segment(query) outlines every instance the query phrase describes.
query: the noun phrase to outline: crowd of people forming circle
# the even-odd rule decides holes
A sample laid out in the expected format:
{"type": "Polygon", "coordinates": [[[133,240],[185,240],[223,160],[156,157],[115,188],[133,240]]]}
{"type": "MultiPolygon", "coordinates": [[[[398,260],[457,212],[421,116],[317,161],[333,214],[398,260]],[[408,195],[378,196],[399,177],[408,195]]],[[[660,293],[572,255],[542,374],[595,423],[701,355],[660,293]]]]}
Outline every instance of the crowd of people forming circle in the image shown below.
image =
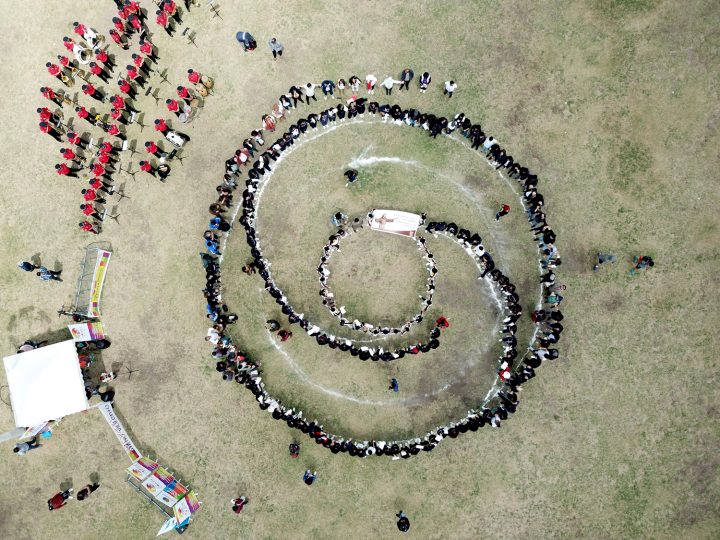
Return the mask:
{"type": "MultiPolygon", "coordinates": [[[[338,319],[340,325],[372,335],[403,335],[410,331],[413,326],[421,322],[432,303],[435,289],[435,277],[437,273],[437,267],[433,255],[428,249],[424,238],[420,237],[414,239],[423,256],[428,274],[425,295],[420,297],[422,301],[420,309],[412,318],[396,327],[373,324],[356,318],[352,320],[346,317],[347,313],[344,305],[338,305],[334,294],[328,286],[328,280],[331,274],[329,267],[330,256],[335,252],[340,252],[340,240],[349,236],[362,228],[362,220],[358,218],[351,227],[343,227],[344,222],[332,221],[338,225],[338,231],[330,236],[327,243],[323,247],[320,263],[317,269],[319,280],[322,303],[334,317],[338,319]]],[[[364,217],[369,225],[373,218],[373,211],[364,217]]]]}
{"type": "MultiPolygon", "coordinates": [[[[312,82],[302,91],[294,85],[273,104],[271,113],[262,116],[262,128],[253,130],[232,157],[225,162],[225,174],[217,189],[219,199],[208,208],[212,217],[203,238],[208,251],[199,254],[206,272],[205,298],[208,318],[214,322],[205,339],[213,345],[212,356],[223,379],[240,383],[253,393],[261,409],[269,411],[273,417],[302,432],[333,453],[343,452],[355,456],[387,455],[395,459],[408,458],[423,451],[431,451],[443,440],[486,426],[497,427],[517,409],[522,384],[535,376],[535,370],[547,359],[557,359],[559,350],[552,347],[560,340],[563,316],[558,307],[564,298],[559,294],[566,287],[557,281],[554,270],[561,262],[555,243],[556,235],[547,223],[543,197],[537,190],[538,177],[510,156],[491,135],[486,135],[481,126],[461,112],[449,119],[413,108],[403,109],[399,105],[375,102],[359,96],[359,78],[352,76],[352,95],[341,103],[298,119],[286,127],[280,136],[266,145],[264,131],[274,132],[278,124],[298,109],[298,104],[316,100],[312,82]],[[303,412],[283,404],[269,393],[263,381],[260,363],[246,355],[229,335],[228,328],[238,317],[224,304],[221,277],[221,239],[232,230],[231,208],[240,214],[238,221],[243,226],[253,261],[247,267],[263,279],[266,291],[273,297],[290,324],[297,324],[316,339],[319,344],[346,351],[365,360],[392,360],[404,356],[405,351],[362,350],[347,340],[329,335],[313,325],[291,306],[271,277],[270,264],[263,256],[256,229],[256,198],[275,161],[311,132],[367,115],[398,125],[415,127],[427,131],[430,137],[449,136],[457,131],[497,169],[502,169],[521,186],[523,205],[540,253],[542,306],[530,315],[537,328],[526,354],[518,361],[516,330],[522,312],[515,286],[501,272],[483,246],[481,236],[450,222],[431,221],[424,224],[426,232],[454,237],[477,261],[482,277],[488,276],[500,292],[505,313],[502,331],[503,352],[499,359],[496,393],[481,408],[469,410],[465,417],[412,439],[400,440],[355,440],[327,432],[318,421],[305,419],[303,412]],[[241,198],[234,194],[244,184],[241,198]]],[[[348,232],[340,227],[330,238],[324,258],[348,232]]],[[[449,323],[442,316],[437,322],[435,332],[449,323]]],[[[369,95],[374,94],[374,84],[365,86],[369,95]]],[[[430,347],[435,334],[423,347],[430,347]]],[[[318,270],[323,277],[322,263],[318,270]]]]}

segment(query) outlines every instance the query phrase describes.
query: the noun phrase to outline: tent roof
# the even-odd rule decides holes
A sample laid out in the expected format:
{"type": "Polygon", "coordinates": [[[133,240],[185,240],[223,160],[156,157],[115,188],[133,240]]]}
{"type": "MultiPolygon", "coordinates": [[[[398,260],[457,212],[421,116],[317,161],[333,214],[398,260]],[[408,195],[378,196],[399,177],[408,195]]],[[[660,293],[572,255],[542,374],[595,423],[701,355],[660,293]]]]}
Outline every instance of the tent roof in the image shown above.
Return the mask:
{"type": "Polygon", "coordinates": [[[74,340],[62,342],[4,358],[4,364],[16,426],[21,427],[31,427],[45,421],[52,420],[87,409],[88,405],[85,393],[85,389],[74,340]]]}

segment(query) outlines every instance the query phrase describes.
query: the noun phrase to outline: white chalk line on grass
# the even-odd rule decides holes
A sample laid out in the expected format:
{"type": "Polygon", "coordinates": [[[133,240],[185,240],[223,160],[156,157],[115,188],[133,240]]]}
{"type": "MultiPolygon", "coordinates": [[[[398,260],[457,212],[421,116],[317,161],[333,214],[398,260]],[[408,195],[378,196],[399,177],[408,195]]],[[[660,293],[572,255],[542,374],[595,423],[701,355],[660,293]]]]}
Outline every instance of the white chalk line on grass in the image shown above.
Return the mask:
{"type": "MultiPolygon", "coordinates": [[[[256,195],[255,220],[257,225],[259,218],[260,200],[268,183],[274,175],[275,170],[286,157],[302,146],[338,129],[344,125],[371,123],[376,123],[357,119],[352,122],[344,123],[342,122],[324,129],[319,133],[310,137],[306,135],[303,141],[297,143],[281,154],[274,163],[273,168],[261,181],[256,195]]],[[[407,404],[412,401],[422,400],[419,398],[408,398],[390,401],[383,401],[361,400],[324,387],[314,382],[280,346],[269,335],[271,342],[275,348],[279,350],[303,381],[334,397],[369,405],[388,405],[407,404]]],[[[367,157],[362,154],[351,162],[350,166],[370,166],[380,162],[396,163],[430,169],[413,161],[391,156],[380,157],[376,156],[367,157]]],[[[523,210],[527,210],[522,195],[518,193],[514,185],[500,171],[495,170],[517,197],[523,210]]],[[[489,401],[496,396],[502,386],[497,378],[483,400],[483,406],[489,401]]],[[[480,206],[478,200],[466,187],[446,175],[439,173],[454,184],[462,191],[473,199],[476,206],[480,206]]],[[[222,264],[229,234],[225,234],[222,243],[222,251],[218,261],[222,264]]],[[[427,397],[436,395],[450,387],[452,383],[448,383],[432,393],[422,396],[427,397]]],[[[230,223],[234,224],[242,205],[237,204],[230,223]]],[[[541,283],[540,288],[540,295],[535,309],[541,309],[543,288],[541,283]]],[[[471,150],[466,142],[454,137],[448,137],[452,140],[471,150]]],[[[529,344],[534,342],[540,329],[536,326],[529,344]]],[[[499,245],[490,228],[486,225],[494,244],[499,245]]],[[[499,302],[498,294],[493,290],[494,299],[499,302]]],[[[485,162],[489,167],[494,168],[486,157],[485,162]]],[[[540,274],[542,274],[542,266],[538,263],[540,274]]],[[[258,238],[258,249],[261,244],[258,238]]],[[[539,245],[537,250],[540,255],[539,245]]]]}

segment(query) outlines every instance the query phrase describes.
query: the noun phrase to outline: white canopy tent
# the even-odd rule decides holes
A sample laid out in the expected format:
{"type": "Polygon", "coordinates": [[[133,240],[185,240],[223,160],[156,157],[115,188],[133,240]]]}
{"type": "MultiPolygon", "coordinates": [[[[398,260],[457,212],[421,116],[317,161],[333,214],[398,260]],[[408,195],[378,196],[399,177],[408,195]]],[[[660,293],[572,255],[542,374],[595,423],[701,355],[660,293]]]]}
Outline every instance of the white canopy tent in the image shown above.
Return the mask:
{"type": "Polygon", "coordinates": [[[3,358],[9,389],[12,409],[17,427],[31,427],[50,420],[56,420],[68,415],[88,409],[83,378],[74,341],[70,340],[3,358]]]}

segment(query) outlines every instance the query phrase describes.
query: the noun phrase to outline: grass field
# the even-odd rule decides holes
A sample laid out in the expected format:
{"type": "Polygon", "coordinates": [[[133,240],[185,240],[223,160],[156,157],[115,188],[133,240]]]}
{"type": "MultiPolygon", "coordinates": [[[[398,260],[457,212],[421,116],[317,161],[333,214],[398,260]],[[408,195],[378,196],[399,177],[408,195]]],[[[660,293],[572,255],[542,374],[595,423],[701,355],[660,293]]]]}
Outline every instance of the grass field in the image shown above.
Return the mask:
{"type": "MultiPolygon", "coordinates": [[[[116,409],[142,450],[158,459],[199,492],[204,505],[186,534],[194,538],[332,538],[352,535],[395,536],[395,512],[405,510],[413,524],[409,535],[421,538],[717,538],[720,527],[720,424],[716,320],[720,229],[718,217],[720,10],[713,1],[408,2],[250,3],[225,0],[216,19],[203,7],[186,14],[185,24],[197,32],[197,47],[151,30],[172,86],[160,85],[169,94],[190,66],[214,77],[217,86],[197,119],[185,129],[193,139],[165,185],[142,175],[120,177],[129,198],[118,202],[119,222],[109,221],[100,239],[112,242],[114,252],[103,297],[103,320],[114,342],[104,360],[141,370],[117,381],[116,409]],[[197,254],[223,164],[277,97],[292,84],[371,73],[396,76],[406,66],[433,74],[430,92],[393,95],[398,103],[449,115],[462,111],[482,124],[514,157],[537,173],[563,260],[558,276],[568,286],[560,360],[543,366],[523,391],[518,412],[498,430],[480,430],[405,462],[335,456],[305,442],[300,460],[290,460],[286,447],[295,434],[259,410],[249,394],[217,377],[204,340],[203,277],[197,254]],[[657,266],[645,275],[629,277],[630,259],[639,253],[653,256],[657,266]],[[245,54],[233,37],[241,29],[258,37],[259,50],[245,54]],[[616,253],[618,264],[592,273],[593,258],[598,250],[616,253]],[[274,34],[286,47],[284,58],[274,63],[265,43],[274,34]],[[251,502],[239,517],[230,512],[228,501],[243,493],[251,502]],[[460,86],[452,100],[442,98],[441,82],[453,78],[460,86]],[[310,490],[299,480],[306,467],[318,471],[318,481],[310,490]]],[[[450,141],[430,141],[419,134],[384,125],[347,126],[291,153],[276,172],[262,200],[260,234],[267,232],[269,256],[290,296],[320,311],[315,270],[332,212],[360,213],[376,206],[453,215],[466,226],[495,235],[487,245],[522,291],[523,306],[534,304],[534,248],[518,212],[494,224],[495,199],[509,195],[499,178],[481,159],[450,141]],[[363,169],[360,184],[346,188],[339,177],[342,168],[368,148],[373,156],[399,156],[423,167],[381,164],[363,169]]],[[[25,339],[58,330],[64,322],[54,312],[72,297],[77,267],[89,238],[78,231],[79,183],[53,174],[60,146],[37,130],[38,87],[51,83],[43,64],[62,52],[61,40],[76,19],[106,33],[115,4],[48,0],[38,6],[7,6],[0,27],[6,55],[0,73],[9,90],[0,108],[0,146],[5,166],[0,172],[0,299],[0,345],[7,356],[25,339]],[[15,262],[35,254],[64,268],[64,283],[44,284],[15,268],[15,262]]],[[[268,386],[322,418],[325,425],[358,434],[416,432],[459,413],[481,393],[474,381],[492,375],[479,368],[464,373],[460,355],[444,365],[377,366],[330,356],[298,332],[284,349],[308,377],[304,381],[272,343],[262,325],[275,305],[238,266],[249,256],[241,233],[229,240],[224,270],[228,300],[241,317],[233,331],[264,363],[268,386]],[[326,394],[317,384],[362,401],[398,400],[426,394],[457,378],[458,383],[427,403],[364,404],[326,394]],[[403,391],[395,397],[384,389],[397,368],[403,391]]],[[[152,538],[164,519],[125,484],[126,457],[97,411],[65,418],[44,448],[19,459],[5,442],[0,460],[0,538],[152,538]],[[81,488],[91,473],[99,473],[101,488],[88,500],[48,514],[45,502],[64,481],[81,488]]],[[[458,329],[438,351],[460,351],[463,313],[475,310],[484,329],[495,319],[478,283],[473,296],[459,293],[473,273],[467,257],[441,238],[432,240],[434,253],[448,261],[447,306],[458,300],[458,329]]],[[[0,432],[14,427],[11,409],[0,403],[0,432]]],[[[368,313],[384,290],[367,291],[368,313]]],[[[350,246],[334,262],[362,256],[350,246]]]]}

